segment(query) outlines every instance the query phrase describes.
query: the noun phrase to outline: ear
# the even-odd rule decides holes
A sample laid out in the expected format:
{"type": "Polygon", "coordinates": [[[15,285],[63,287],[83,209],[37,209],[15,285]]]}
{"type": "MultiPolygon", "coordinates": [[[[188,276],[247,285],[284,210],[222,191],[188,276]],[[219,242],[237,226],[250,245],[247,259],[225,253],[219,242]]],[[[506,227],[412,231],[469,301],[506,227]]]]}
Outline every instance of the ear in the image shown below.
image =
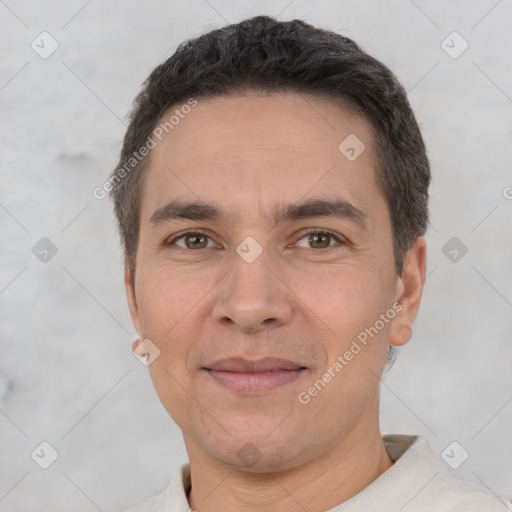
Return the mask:
{"type": "Polygon", "coordinates": [[[420,305],[424,282],[426,274],[426,240],[422,237],[418,237],[414,245],[407,253],[404,259],[404,266],[400,277],[398,277],[396,302],[402,307],[394,319],[391,327],[390,344],[396,346],[400,346],[406,344],[410,339],[412,335],[412,326],[420,305]]]}
{"type": "Polygon", "coordinates": [[[129,308],[133,324],[136,330],[139,335],[141,332],[141,324],[137,302],[135,290],[135,285],[129,271],[128,266],[125,265],[125,271],[124,278],[125,286],[129,308]]]}

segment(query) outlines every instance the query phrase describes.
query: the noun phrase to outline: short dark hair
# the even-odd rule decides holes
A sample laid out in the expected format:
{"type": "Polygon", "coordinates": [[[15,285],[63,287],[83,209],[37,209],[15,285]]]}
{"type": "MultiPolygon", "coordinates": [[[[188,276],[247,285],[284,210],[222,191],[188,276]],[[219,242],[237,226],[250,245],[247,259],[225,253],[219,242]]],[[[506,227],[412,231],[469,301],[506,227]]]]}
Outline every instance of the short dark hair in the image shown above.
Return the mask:
{"type": "Polygon", "coordinates": [[[140,226],[140,208],[147,156],[141,156],[140,150],[147,144],[163,115],[170,107],[202,98],[210,98],[252,91],[268,93],[295,92],[328,98],[354,110],[368,120],[373,128],[377,158],[376,181],[388,204],[393,232],[393,245],[396,274],[401,274],[405,254],[414,244],[417,237],[425,233],[428,220],[428,189],[430,181],[430,169],[421,133],[403,88],[394,75],[385,65],[366,53],[352,40],[333,32],[317,28],[300,20],[281,22],[267,16],[258,16],[210,32],[180,44],[175,53],[151,73],[135,100],[118,165],[110,177],[114,204],[127,267],[134,278],[140,226]]]}

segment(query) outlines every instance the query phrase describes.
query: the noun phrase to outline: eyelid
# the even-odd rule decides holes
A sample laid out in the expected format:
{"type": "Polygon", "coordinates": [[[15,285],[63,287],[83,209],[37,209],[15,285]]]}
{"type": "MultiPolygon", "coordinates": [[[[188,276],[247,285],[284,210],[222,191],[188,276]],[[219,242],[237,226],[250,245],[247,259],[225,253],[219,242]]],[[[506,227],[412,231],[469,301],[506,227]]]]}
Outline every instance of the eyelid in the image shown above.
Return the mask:
{"type": "MultiPolygon", "coordinates": [[[[179,232],[166,238],[163,244],[164,246],[173,245],[179,250],[186,251],[194,251],[194,249],[185,249],[176,245],[176,241],[181,239],[190,234],[201,234],[206,236],[209,240],[218,245],[219,245],[211,235],[209,231],[201,228],[191,229],[179,232]]],[[[345,237],[334,231],[324,228],[308,228],[304,231],[301,231],[300,236],[297,236],[297,240],[291,245],[294,245],[308,235],[314,233],[323,234],[327,234],[333,237],[340,244],[349,244],[350,242],[345,237]]],[[[322,250],[327,250],[336,246],[330,246],[322,250]]]]}
{"type": "MultiPolygon", "coordinates": [[[[345,237],[338,233],[329,229],[323,228],[309,228],[305,231],[302,231],[294,244],[301,240],[306,236],[310,234],[316,233],[321,234],[327,234],[335,238],[338,243],[343,244],[349,244],[349,240],[345,237]]],[[[335,246],[330,246],[324,249],[325,250],[335,247],[335,246]]]]}
{"type": "Polygon", "coordinates": [[[198,234],[205,235],[209,240],[218,245],[220,245],[214,239],[208,231],[200,228],[191,229],[179,232],[168,237],[164,240],[163,245],[165,246],[174,245],[178,250],[187,251],[192,251],[196,249],[185,249],[176,245],[176,241],[177,241],[191,234],[198,234]]]}

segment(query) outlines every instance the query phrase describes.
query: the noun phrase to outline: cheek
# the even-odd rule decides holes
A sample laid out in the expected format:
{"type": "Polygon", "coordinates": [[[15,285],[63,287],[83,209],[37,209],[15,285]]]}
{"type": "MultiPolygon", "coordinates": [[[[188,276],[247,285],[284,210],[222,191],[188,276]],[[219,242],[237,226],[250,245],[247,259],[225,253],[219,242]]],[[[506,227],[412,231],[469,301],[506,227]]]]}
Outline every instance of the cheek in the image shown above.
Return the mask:
{"type": "Polygon", "coordinates": [[[371,404],[375,405],[378,395],[378,381],[385,364],[389,342],[389,335],[393,313],[381,319],[392,307],[381,283],[367,272],[365,276],[349,270],[339,273],[337,278],[326,279],[323,294],[317,289],[312,295],[307,305],[311,307],[310,318],[323,331],[318,333],[317,342],[326,354],[325,365],[313,374],[306,388],[302,389],[304,400],[311,399],[310,407],[319,417],[323,414],[330,415],[335,422],[348,421],[346,417],[352,417],[351,421],[356,422],[358,414],[371,404]],[[332,409],[334,403],[340,406],[332,409]]]}
{"type": "Polygon", "coordinates": [[[376,265],[371,266],[365,265],[347,264],[326,272],[312,276],[302,275],[293,289],[299,299],[303,302],[305,315],[309,310],[309,316],[316,319],[316,324],[323,326],[333,339],[341,343],[351,341],[347,338],[357,335],[361,330],[374,324],[381,314],[392,306],[393,291],[389,283],[384,280],[385,273],[380,271],[376,265]]]}
{"type": "MultiPolygon", "coordinates": [[[[379,377],[385,364],[389,342],[389,334],[394,311],[382,320],[381,316],[392,308],[393,295],[389,273],[382,272],[375,261],[374,265],[347,265],[336,269],[330,274],[314,280],[302,280],[297,295],[301,297],[309,297],[304,310],[319,329],[317,341],[325,352],[326,366],[318,369],[310,384],[314,386],[318,379],[329,382],[321,393],[322,397],[315,401],[315,407],[328,407],[330,402],[339,404],[344,407],[355,407],[354,400],[362,402],[374,401],[378,388],[379,377]]],[[[316,386],[322,388],[322,382],[316,386]]]]}
{"type": "Polygon", "coordinates": [[[198,280],[179,269],[172,269],[163,262],[148,262],[143,265],[138,279],[137,298],[142,325],[146,336],[154,335],[160,338],[172,336],[175,330],[179,331],[181,322],[189,316],[194,316],[195,308],[200,306],[206,292],[211,286],[208,279],[202,278],[199,283],[198,280]]]}
{"type": "Polygon", "coordinates": [[[199,288],[188,280],[184,279],[182,274],[176,272],[171,275],[160,267],[146,265],[140,276],[140,286],[138,301],[142,331],[141,335],[155,343],[160,351],[159,357],[150,365],[149,370],[156,390],[165,407],[169,407],[169,412],[180,409],[180,398],[184,391],[179,385],[187,387],[188,373],[187,363],[191,348],[201,328],[197,321],[194,321],[202,304],[201,297],[204,293],[204,288],[200,294],[199,288]]]}
{"type": "Polygon", "coordinates": [[[167,354],[163,354],[149,366],[149,370],[151,378],[159,399],[161,403],[168,413],[178,426],[183,427],[187,422],[187,415],[192,404],[190,399],[194,396],[189,392],[183,392],[186,387],[186,374],[180,366],[174,367],[169,364],[169,360],[167,354]]]}
{"type": "Polygon", "coordinates": [[[201,327],[195,319],[200,312],[202,304],[201,299],[205,292],[205,288],[200,287],[184,277],[182,272],[170,272],[161,265],[146,265],[140,277],[143,284],[140,288],[139,305],[143,334],[157,345],[161,354],[149,367],[151,379],[161,402],[169,414],[178,425],[186,424],[190,408],[190,378],[187,363],[191,349],[199,334],[201,327]]]}

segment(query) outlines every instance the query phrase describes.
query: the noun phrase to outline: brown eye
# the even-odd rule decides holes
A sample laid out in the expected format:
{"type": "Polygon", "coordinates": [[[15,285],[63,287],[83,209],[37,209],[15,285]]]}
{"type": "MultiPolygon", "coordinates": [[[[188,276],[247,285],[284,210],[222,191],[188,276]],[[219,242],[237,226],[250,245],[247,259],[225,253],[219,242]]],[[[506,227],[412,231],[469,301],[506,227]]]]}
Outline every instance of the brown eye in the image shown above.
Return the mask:
{"type": "Polygon", "coordinates": [[[312,248],[324,248],[329,247],[331,240],[331,235],[324,233],[314,233],[309,235],[308,240],[309,243],[312,248]]]}
{"type": "Polygon", "coordinates": [[[210,245],[211,240],[207,235],[199,232],[190,232],[179,237],[173,240],[171,243],[174,244],[182,249],[201,249],[208,248],[211,244],[210,245]]]}
{"type": "Polygon", "coordinates": [[[187,235],[185,238],[185,243],[188,249],[199,249],[204,248],[207,246],[208,240],[206,236],[201,234],[190,234],[192,235],[187,235]]]}
{"type": "Polygon", "coordinates": [[[343,245],[343,240],[339,237],[329,232],[325,231],[312,231],[305,234],[296,244],[296,246],[307,249],[327,249],[337,245],[343,245]]]}

